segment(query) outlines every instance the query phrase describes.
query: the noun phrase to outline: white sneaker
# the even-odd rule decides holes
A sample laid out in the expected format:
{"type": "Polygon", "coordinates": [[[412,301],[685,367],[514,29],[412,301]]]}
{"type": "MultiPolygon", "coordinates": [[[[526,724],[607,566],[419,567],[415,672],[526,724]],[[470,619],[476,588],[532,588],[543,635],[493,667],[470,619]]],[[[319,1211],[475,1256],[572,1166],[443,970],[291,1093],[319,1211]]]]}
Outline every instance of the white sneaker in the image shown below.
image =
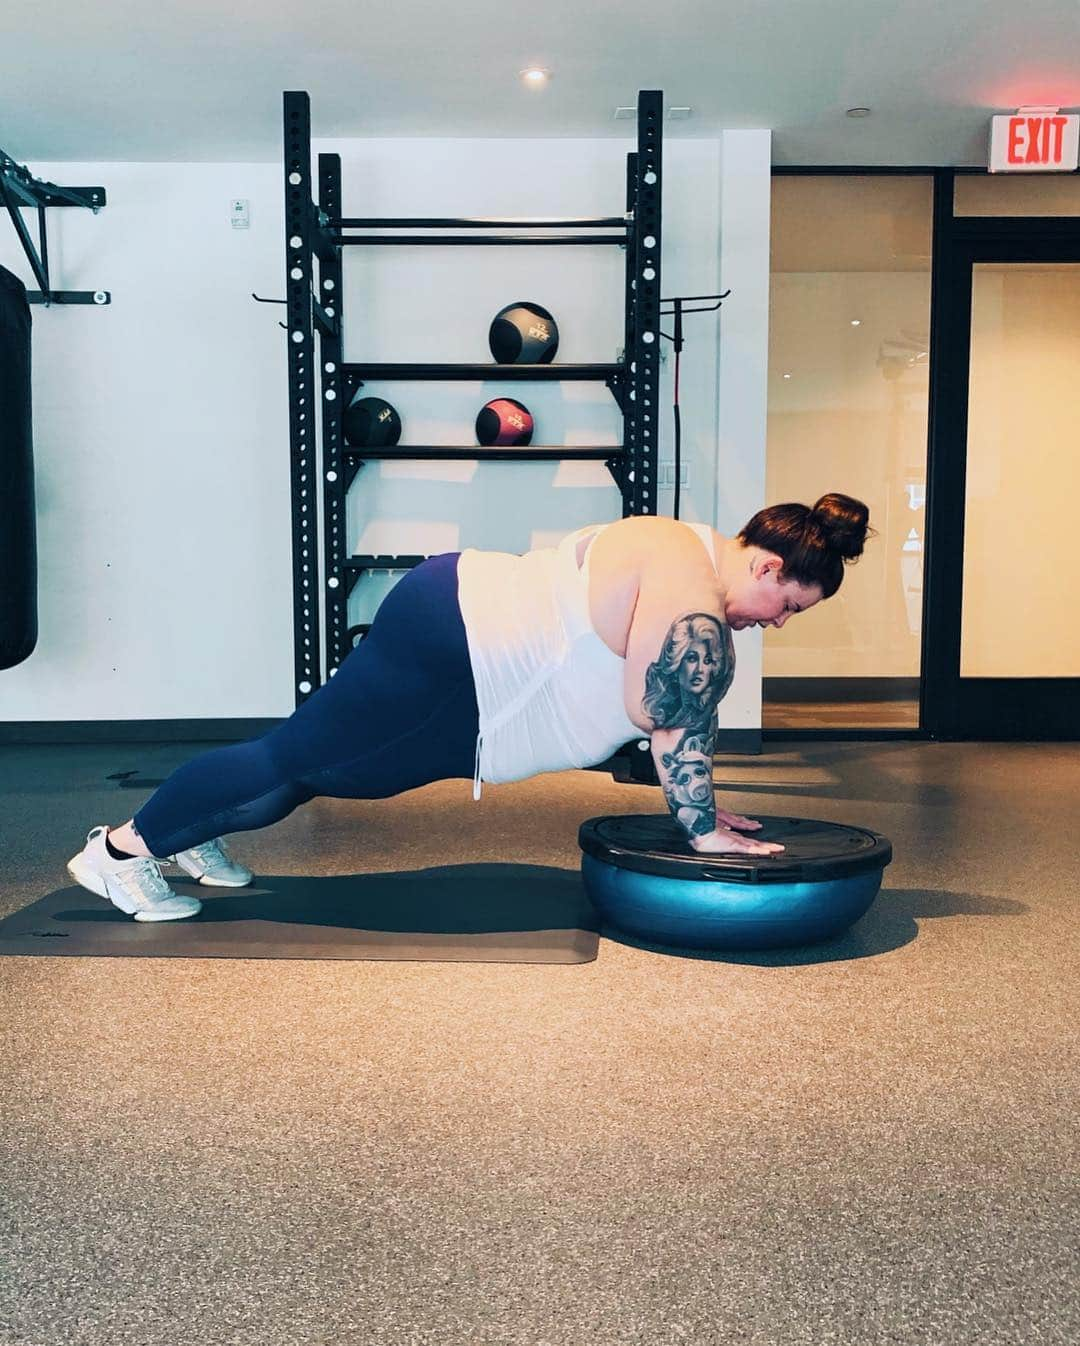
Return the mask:
{"type": "Polygon", "coordinates": [[[108,852],[105,842],[108,830],[103,824],[88,833],[86,847],[68,862],[67,871],[78,884],[113,903],[118,908],[138,921],[159,921],[181,919],[198,914],[202,905],[198,899],[177,894],[169,887],[162,874],[160,859],[137,857],[127,860],[116,860],[108,852]]]}
{"type": "Polygon", "coordinates": [[[181,852],[168,858],[196,880],[203,885],[229,887],[243,887],[252,883],[254,876],[250,870],[233,860],[227,853],[222,840],[216,839],[181,852]]]}

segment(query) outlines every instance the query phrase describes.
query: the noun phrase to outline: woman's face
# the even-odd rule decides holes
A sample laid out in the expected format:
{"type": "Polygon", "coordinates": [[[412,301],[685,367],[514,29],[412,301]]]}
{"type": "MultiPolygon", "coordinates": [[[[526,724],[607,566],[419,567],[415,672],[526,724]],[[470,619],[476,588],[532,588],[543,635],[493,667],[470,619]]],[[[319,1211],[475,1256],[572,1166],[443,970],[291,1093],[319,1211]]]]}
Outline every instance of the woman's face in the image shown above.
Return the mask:
{"type": "Polygon", "coordinates": [[[729,588],[725,606],[725,619],[732,629],[740,630],[755,626],[782,628],[793,613],[804,611],[822,600],[822,591],[819,585],[806,585],[782,580],[782,558],[769,553],[760,553],[742,580],[729,588]]]}
{"type": "Polygon", "coordinates": [[[684,691],[700,697],[706,690],[717,672],[717,665],[709,647],[703,640],[693,640],[688,647],[679,666],[679,682],[684,691]]]}

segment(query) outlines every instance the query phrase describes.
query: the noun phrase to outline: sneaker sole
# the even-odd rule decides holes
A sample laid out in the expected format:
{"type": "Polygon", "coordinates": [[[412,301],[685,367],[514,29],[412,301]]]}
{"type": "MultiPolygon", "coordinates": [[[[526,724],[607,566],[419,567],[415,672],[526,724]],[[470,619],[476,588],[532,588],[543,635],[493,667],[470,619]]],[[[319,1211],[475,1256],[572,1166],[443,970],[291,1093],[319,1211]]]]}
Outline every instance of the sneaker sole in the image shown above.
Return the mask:
{"type": "Polygon", "coordinates": [[[190,880],[201,885],[206,886],[229,888],[239,888],[249,886],[253,881],[253,879],[236,882],[231,882],[219,879],[213,879],[207,876],[201,877],[189,875],[190,880]]]}
{"type": "Polygon", "coordinates": [[[237,881],[231,881],[218,878],[213,878],[208,875],[193,874],[187,868],[174,858],[170,857],[167,863],[187,874],[191,881],[206,886],[237,888],[249,886],[254,882],[254,875],[249,879],[237,881]]]}
{"type": "MultiPolygon", "coordinates": [[[[179,913],[156,913],[138,910],[133,903],[129,904],[109,894],[102,876],[85,864],[80,854],[73,857],[67,864],[67,872],[79,885],[106,900],[126,914],[133,916],[136,921],[149,922],[184,919],[197,914],[201,907],[199,902],[194,911],[179,913]]],[[[196,903],[198,899],[190,899],[196,903]]]]}

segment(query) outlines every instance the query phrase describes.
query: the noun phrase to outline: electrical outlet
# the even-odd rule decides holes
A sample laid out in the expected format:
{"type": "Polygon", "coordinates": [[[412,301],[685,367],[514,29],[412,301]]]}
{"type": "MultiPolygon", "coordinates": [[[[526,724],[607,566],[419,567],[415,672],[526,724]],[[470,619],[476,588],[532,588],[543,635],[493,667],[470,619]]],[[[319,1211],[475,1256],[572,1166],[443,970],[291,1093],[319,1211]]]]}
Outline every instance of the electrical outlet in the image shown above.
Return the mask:
{"type": "MultiPolygon", "coordinates": [[[[675,484],[675,462],[667,462],[658,464],[658,486],[663,487],[673,488],[675,484]]],[[[688,470],[688,465],[683,461],[680,465],[679,482],[681,488],[689,485],[688,470]]]]}

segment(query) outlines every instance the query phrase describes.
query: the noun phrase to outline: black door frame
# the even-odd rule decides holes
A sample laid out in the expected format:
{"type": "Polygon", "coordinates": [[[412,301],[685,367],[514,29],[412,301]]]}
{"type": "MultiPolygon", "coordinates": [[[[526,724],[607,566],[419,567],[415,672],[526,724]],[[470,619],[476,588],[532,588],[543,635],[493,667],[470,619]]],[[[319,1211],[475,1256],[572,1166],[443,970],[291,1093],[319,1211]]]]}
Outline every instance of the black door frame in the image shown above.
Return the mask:
{"type": "Polygon", "coordinates": [[[934,207],[926,525],[920,725],[925,733],[937,739],[1080,739],[1080,678],[960,678],[960,662],[967,434],[973,266],[980,262],[1080,262],[1080,217],[956,217],[953,213],[954,171],[938,169],[934,176],[934,207]]]}

